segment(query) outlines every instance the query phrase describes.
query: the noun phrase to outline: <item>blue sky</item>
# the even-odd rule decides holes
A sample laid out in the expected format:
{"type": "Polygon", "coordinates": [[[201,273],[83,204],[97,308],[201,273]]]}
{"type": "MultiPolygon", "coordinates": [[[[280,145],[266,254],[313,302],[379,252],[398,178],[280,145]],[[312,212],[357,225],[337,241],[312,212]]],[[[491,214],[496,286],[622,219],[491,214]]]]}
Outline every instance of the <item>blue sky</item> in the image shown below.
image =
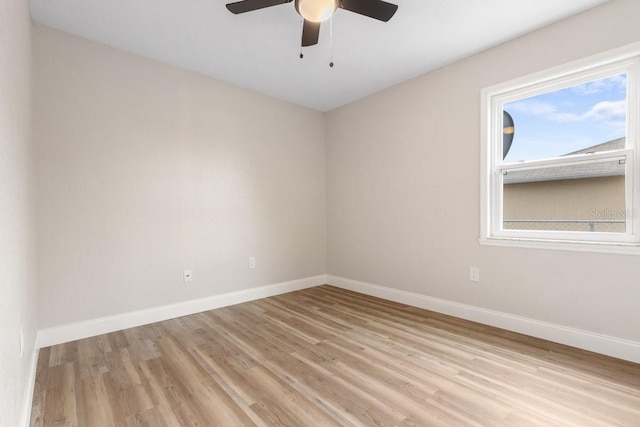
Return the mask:
{"type": "Polygon", "coordinates": [[[625,136],[626,118],[626,73],[609,77],[506,104],[503,108],[514,118],[515,132],[511,148],[504,162],[510,162],[555,157],[625,136]]]}

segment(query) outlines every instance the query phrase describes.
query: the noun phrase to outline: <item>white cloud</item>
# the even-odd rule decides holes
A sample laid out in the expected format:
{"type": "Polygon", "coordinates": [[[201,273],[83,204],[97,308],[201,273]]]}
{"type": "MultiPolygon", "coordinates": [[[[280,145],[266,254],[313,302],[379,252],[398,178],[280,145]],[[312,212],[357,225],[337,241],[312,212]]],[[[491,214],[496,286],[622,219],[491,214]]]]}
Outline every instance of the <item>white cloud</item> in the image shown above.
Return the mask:
{"type": "Polygon", "coordinates": [[[626,117],[626,102],[625,100],[610,102],[612,101],[605,101],[598,103],[592,107],[590,111],[586,113],[587,118],[607,119],[618,118],[622,118],[626,117]]]}
{"type": "Polygon", "coordinates": [[[587,111],[581,114],[571,113],[553,113],[546,116],[550,120],[561,122],[576,122],[588,120],[607,121],[615,120],[616,121],[623,120],[626,116],[626,103],[625,99],[620,101],[603,101],[596,104],[587,111]]]}
{"type": "Polygon", "coordinates": [[[523,100],[509,104],[508,109],[532,116],[537,116],[551,121],[560,122],[579,122],[587,120],[603,121],[620,120],[624,120],[626,116],[626,100],[614,101],[605,101],[599,102],[594,105],[588,110],[582,113],[567,112],[559,111],[559,107],[551,103],[528,100],[523,100]]]}
{"type": "Polygon", "coordinates": [[[527,100],[522,100],[509,104],[509,110],[517,111],[528,115],[541,116],[547,116],[553,114],[557,111],[557,107],[554,104],[543,102],[527,100]]]}
{"type": "Polygon", "coordinates": [[[614,89],[622,91],[626,90],[626,73],[597,80],[573,87],[572,90],[577,93],[583,95],[595,94],[607,91],[608,92],[614,89]]]}

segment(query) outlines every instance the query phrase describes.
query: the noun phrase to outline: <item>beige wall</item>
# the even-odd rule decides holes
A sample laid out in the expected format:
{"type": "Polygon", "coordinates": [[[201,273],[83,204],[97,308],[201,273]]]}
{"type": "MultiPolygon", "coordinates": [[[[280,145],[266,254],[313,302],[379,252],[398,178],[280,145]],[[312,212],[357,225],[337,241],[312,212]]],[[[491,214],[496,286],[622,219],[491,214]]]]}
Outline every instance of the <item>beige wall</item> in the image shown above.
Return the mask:
{"type": "Polygon", "coordinates": [[[46,328],[325,273],[325,149],[324,116],[320,113],[253,93],[202,76],[125,53],[40,26],[34,26],[34,137],[37,163],[38,207],[37,221],[41,327],[46,328]],[[193,270],[193,283],[184,284],[182,276],[185,267],[193,270]],[[248,256],[257,257],[257,268],[250,270],[247,265],[248,256]]]}
{"type": "Polygon", "coordinates": [[[640,28],[637,24],[640,8],[638,0],[613,0],[604,5],[448,66],[327,114],[327,167],[328,273],[335,275],[626,339],[640,341],[640,312],[637,307],[640,296],[640,263],[636,256],[480,246],[480,89],[485,87],[640,40],[640,28]],[[482,282],[473,285],[469,280],[469,266],[480,266],[482,282]]]}
{"type": "MultiPolygon", "coordinates": [[[[503,217],[505,221],[512,220],[604,220],[608,219],[625,220],[625,176],[611,176],[609,177],[600,177],[533,182],[513,183],[504,185],[503,206],[503,217]]],[[[578,231],[590,231],[590,223],[573,224],[569,223],[551,224],[513,223],[505,228],[520,229],[557,230],[578,231]]],[[[595,231],[625,232],[625,224],[598,224],[595,231]]]]}
{"type": "Polygon", "coordinates": [[[27,0],[5,0],[0,7],[0,411],[1,417],[0,424],[8,426],[20,426],[20,413],[27,388],[30,366],[34,353],[34,345],[37,322],[34,237],[33,230],[31,147],[30,120],[30,67],[31,63],[30,32],[31,25],[27,0]],[[24,357],[20,356],[20,328],[23,329],[25,346],[24,357]]]}

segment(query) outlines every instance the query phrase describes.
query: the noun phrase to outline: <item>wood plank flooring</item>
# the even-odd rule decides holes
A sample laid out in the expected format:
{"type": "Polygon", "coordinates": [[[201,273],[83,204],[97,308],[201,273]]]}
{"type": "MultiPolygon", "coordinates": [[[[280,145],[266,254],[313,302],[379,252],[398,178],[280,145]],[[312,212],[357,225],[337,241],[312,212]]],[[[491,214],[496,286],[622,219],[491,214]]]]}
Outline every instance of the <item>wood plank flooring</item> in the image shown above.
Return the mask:
{"type": "Polygon", "coordinates": [[[526,426],[640,426],[640,365],[619,360],[328,286],[323,286],[45,348],[40,351],[31,421],[31,426],[152,426],[526,426]]]}

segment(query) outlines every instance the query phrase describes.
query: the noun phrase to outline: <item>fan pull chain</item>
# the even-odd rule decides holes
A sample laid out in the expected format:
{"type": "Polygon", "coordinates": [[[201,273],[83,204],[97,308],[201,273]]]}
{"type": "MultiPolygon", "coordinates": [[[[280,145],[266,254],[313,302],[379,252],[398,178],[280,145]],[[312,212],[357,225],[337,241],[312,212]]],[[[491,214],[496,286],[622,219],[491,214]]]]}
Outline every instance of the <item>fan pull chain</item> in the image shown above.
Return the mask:
{"type": "MultiPolygon", "coordinates": [[[[302,19],[300,20],[301,24],[301,41],[304,33],[304,19],[302,19]]],[[[304,56],[302,52],[302,43],[300,43],[300,54],[299,56],[301,60],[304,56]]]]}
{"type": "Polygon", "coordinates": [[[330,61],[329,65],[332,69],[334,67],[333,58],[333,15],[329,18],[330,22],[330,61]]]}

